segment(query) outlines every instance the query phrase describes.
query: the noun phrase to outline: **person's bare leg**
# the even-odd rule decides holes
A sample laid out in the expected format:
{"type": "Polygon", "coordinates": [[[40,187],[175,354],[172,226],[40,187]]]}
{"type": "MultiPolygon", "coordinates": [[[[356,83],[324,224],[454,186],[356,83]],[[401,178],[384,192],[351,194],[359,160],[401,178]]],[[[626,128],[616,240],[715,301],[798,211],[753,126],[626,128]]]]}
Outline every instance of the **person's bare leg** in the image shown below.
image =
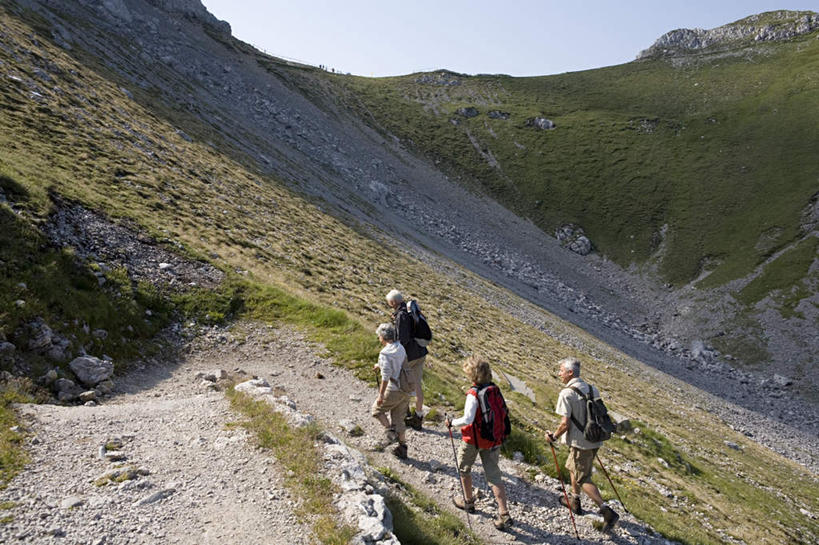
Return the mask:
{"type": "Polygon", "coordinates": [[[473,501],[472,492],[472,480],[471,473],[467,474],[461,473],[461,480],[463,488],[467,503],[473,501]]]}
{"type": "Polygon", "coordinates": [[[574,473],[570,472],[571,486],[572,491],[574,496],[578,496],[578,498],[580,493],[580,489],[579,485],[576,480],[574,473]]]}
{"type": "Polygon", "coordinates": [[[416,413],[419,417],[422,415],[423,405],[423,394],[422,381],[417,381],[415,388],[415,399],[416,399],[415,403],[416,413]]]}
{"type": "Polygon", "coordinates": [[[583,490],[598,507],[602,506],[603,502],[604,502],[598,488],[592,482],[587,482],[582,485],[583,490]]]}
{"type": "Polygon", "coordinates": [[[504,514],[508,513],[507,499],[506,494],[505,487],[492,484],[491,486],[496,500],[498,504],[499,513],[504,514]]]}

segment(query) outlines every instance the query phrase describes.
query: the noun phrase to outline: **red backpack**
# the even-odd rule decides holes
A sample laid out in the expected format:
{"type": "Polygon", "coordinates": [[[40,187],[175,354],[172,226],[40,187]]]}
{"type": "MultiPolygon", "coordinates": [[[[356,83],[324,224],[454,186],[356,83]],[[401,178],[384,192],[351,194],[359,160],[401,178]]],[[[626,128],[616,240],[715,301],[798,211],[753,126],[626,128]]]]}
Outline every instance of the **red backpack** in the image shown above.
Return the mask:
{"type": "Polygon", "coordinates": [[[495,384],[490,382],[470,389],[479,402],[478,410],[473,425],[473,431],[478,448],[491,448],[502,444],[511,432],[511,424],[507,406],[499,388],[495,384]]]}

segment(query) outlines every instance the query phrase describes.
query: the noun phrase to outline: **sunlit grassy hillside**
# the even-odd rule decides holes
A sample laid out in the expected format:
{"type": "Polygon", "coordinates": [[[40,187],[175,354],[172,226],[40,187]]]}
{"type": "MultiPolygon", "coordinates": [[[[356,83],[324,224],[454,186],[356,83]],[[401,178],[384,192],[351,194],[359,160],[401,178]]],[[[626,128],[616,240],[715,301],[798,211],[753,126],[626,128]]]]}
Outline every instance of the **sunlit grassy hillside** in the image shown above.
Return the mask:
{"type": "MultiPolygon", "coordinates": [[[[642,432],[612,439],[605,453],[610,465],[620,467],[613,476],[630,510],[668,536],[689,543],[721,543],[733,536],[748,543],[817,542],[818,524],[800,514],[800,508],[819,513],[819,484],[806,470],[762,448],[721,423],[702,406],[692,405],[690,392],[654,382],[644,367],[545,313],[541,314],[552,330],[570,331],[600,356],[579,352],[486,304],[479,292],[498,288],[455,266],[446,275],[402,252],[396,244],[371,239],[364,228],[350,226],[323,212],[276,180],[232,159],[215,145],[186,141],[168,120],[166,105],[151,107],[153,98],[135,87],[129,90],[140,102],[130,99],[114,76],[100,68],[93,70],[50,42],[50,34],[27,14],[0,8],[0,169],[4,192],[13,205],[0,204],[4,229],[0,258],[9,273],[2,278],[2,330],[7,335],[38,314],[63,333],[79,335],[83,325],[112,328],[112,338],[129,340],[120,346],[120,364],[159,324],[143,322],[143,308],[163,308],[163,320],[183,309],[202,320],[241,317],[290,321],[302,325],[314,339],[323,340],[339,362],[361,370],[371,364],[377,347],[371,331],[388,316],[382,297],[393,286],[422,299],[435,332],[427,396],[450,405],[462,402],[460,359],[471,351],[486,354],[499,368],[525,379],[536,393],[537,404],[518,394],[508,395],[517,430],[538,435],[555,424],[552,406],[560,385],[553,372],[557,358],[575,354],[587,363],[586,376],[608,394],[612,407],[638,420],[642,432]],[[89,280],[88,264],[73,262],[69,251],[50,250],[37,230],[54,206],[53,194],[117,218],[128,219],[162,243],[219,266],[231,274],[219,293],[193,293],[187,298],[158,301],[159,294],[122,278],[103,287],[89,280]],[[20,280],[28,282],[25,306],[14,305],[20,280]],[[138,320],[145,326],[130,333],[127,327],[138,320]],[[401,276],[396,276],[395,259],[402,260],[401,276]],[[725,439],[738,444],[741,450],[726,448],[725,439]],[[122,311],[112,319],[109,306],[122,311]],[[85,304],[95,312],[77,309],[85,304]]],[[[505,293],[513,305],[529,304],[505,293]]],[[[553,138],[555,131],[531,138],[553,138]]],[[[108,347],[92,346],[95,355],[108,347]]]]}
{"type": "Polygon", "coordinates": [[[625,266],[657,259],[663,278],[679,286],[709,271],[712,273],[699,284],[706,288],[744,277],[776,251],[794,244],[793,252],[785,256],[800,255],[800,275],[779,278],[767,286],[784,290],[800,285],[815,254],[815,245],[799,227],[803,212],[819,193],[819,176],[814,161],[819,126],[819,41],[816,33],[786,43],[769,43],[732,55],[690,56],[684,63],[678,59],[652,59],[595,70],[543,77],[464,76],[449,73],[417,74],[398,78],[357,78],[348,85],[361,98],[364,117],[402,138],[409,146],[425,154],[459,180],[475,185],[529,218],[548,232],[569,221],[582,225],[598,250],[625,266]],[[552,120],[557,127],[546,131],[527,125],[527,120],[541,116],[552,120]],[[478,116],[468,117],[457,113],[460,108],[476,107],[478,116]],[[814,252],[805,257],[804,245],[813,246],[814,252]]]}

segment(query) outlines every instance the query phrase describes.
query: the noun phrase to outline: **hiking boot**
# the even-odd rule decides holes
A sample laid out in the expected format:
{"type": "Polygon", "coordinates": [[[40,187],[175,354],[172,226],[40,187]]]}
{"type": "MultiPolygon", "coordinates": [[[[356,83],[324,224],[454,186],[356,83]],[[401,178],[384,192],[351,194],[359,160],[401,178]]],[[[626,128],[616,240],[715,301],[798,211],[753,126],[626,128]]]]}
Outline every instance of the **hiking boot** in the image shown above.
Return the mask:
{"type": "MultiPolygon", "coordinates": [[[[581,515],[584,513],[582,508],[580,498],[579,496],[571,495],[569,498],[569,507],[574,514],[581,515]]],[[[559,498],[561,505],[566,506],[566,499],[564,495],[559,498]]]]}
{"type": "Polygon", "coordinates": [[[466,502],[462,496],[454,496],[452,499],[454,505],[458,508],[466,511],[470,513],[475,513],[475,503],[474,499],[467,501],[466,502]]]}
{"type": "Polygon", "coordinates": [[[405,419],[406,425],[417,431],[422,431],[422,423],[423,417],[415,413],[411,414],[413,415],[408,415],[405,419]]]}
{"type": "Polygon", "coordinates": [[[497,517],[494,521],[494,525],[496,529],[501,530],[505,530],[513,525],[513,520],[508,512],[503,514],[499,513],[497,517]]]}
{"type": "Polygon", "coordinates": [[[612,529],[620,518],[618,514],[608,506],[604,506],[600,508],[599,512],[603,517],[604,521],[604,525],[601,531],[608,531],[612,529]]]}
{"type": "Polygon", "coordinates": [[[401,443],[392,450],[392,454],[396,456],[397,458],[402,459],[408,459],[408,448],[405,443],[401,443]]]}

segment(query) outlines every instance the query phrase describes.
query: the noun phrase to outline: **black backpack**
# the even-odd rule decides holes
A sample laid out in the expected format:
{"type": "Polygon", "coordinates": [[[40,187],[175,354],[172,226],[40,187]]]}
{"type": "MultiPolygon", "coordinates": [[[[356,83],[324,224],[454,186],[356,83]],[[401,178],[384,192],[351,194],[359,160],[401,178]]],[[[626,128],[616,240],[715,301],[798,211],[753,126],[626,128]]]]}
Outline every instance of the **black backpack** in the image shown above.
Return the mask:
{"type": "Polygon", "coordinates": [[[426,347],[432,339],[432,332],[424,315],[422,314],[419,306],[415,300],[410,300],[407,306],[407,310],[412,319],[412,335],[419,346],[426,347]]]}
{"type": "Polygon", "coordinates": [[[608,440],[616,428],[608,414],[608,411],[601,398],[593,399],[593,388],[589,383],[589,395],[583,394],[578,388],[571,386],[570,388],[580,395],[585,402],[586,406],[586,420],[585,425],[581,425],[572,413],[571,420],[578,429],[583,430],[583,434],[586,439],[591,442],[600,442],[608,440]]]}
{"type": "Polygon", "coordinates": [[[479,404],[479,410],[480,414],[476,416],[474,423],[481,440],[477,446],[481,448],[490,448],[502,444],[511,432],[511,424],[507,406],[500,390],[495,384],[489,383],[474,387],[479,404]]]}

